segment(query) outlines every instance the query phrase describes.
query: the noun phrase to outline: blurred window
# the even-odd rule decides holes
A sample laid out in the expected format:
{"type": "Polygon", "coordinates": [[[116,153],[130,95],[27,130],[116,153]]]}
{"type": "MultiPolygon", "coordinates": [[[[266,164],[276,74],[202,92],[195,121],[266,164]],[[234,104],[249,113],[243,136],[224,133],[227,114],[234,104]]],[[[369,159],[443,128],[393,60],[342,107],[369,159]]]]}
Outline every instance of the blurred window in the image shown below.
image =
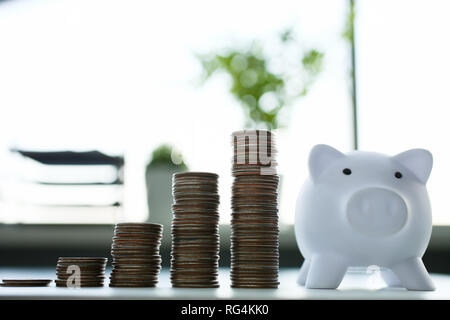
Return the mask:
{"type": "Polygon", "coordinates": [[[450,43],[448,39],[450,2],[437,0],[425,1],[414,1],[400,0],[394,1],[383,0],[379,1],[357,1],[357,12],[355,24],[356,32],[359,110],[359,140],[361,149],[374,150],[394,154],[413,148],[426,148],[434,154],[434,167],[428,182],[428,188],[433,210],[433,225],[450,225],[450,205],[448,201],[448,179],[450,175],[450,150],[447,145],[450,134],[449,118],[450,97],[448,88],[450,71],[450,43]]]}
{"type": "MultiPolygon", "coordinates": [[[[317,143],[326,143],[345,151],[351,151],[353,138],[349,72],[349,45],[343,36],[348,10],[348,1],[284,0],[273,2],[231,0],[219,5],[205,0],[160,2],[112,0],[16,0],[0,2],[0,185],[0,222],[52,222],[36,211],[32,219],[18,211],[11,212],[5,204],[9,182],[17,177],[14,172],[21,171],[20,162],[9,152],[10,148],[38,151],[70,150],[75,151],[98,150],[106,154],[123,154],[125,158],[122,219],[139,221],[148,218],[144,172],[152,150],[163,143],[170,143],[181,152],[190,170],[215,172],[220,175],[221,209],[222,222],[227,224],[230,218],[231,168],[231,132],[243,128],[245,122],[241,106],[229,93],[230,78],[221,73],[200,87],[198,82],[202,69],[196,56],[223,48],[244,46],[256,39],[268,45],[284,30],[291,27],[298,31],[302,47],[317,49],[325,53],[323,71],[306,96],[297,100],[285,117],[288,126],[277,135],[281,179],[280,194],[280,216],[282,222],[293,223],[295,202],[300,186],[307,175],[307,158],[310,148],[317,143]]],[[[112,217],[92,216],[88,219],[77,215],[77,211],[61,211],[56,222],[110,222],[112,217]]],[[[365,143],[372,148],[366,137],[365,143]]],[[[379,136],[377,127],[374,136],[379,136]]]]}

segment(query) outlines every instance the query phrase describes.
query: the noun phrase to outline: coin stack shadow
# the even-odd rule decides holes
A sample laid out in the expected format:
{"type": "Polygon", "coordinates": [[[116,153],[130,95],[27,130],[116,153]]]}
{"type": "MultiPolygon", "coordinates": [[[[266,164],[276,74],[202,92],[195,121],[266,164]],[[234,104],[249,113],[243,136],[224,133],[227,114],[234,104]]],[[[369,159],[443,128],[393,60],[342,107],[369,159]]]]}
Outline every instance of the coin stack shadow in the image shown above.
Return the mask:
{"type": "Polygon", "coordinates": [[[56,270],[57,279],[55,281],[57,287],[75,287],[79,285],[81,287],[103,287],[105,278],[105,269],[107,261],[107,258],[99,257],[60,257],[58,260],[56,270]],[[80,280],[78,284],[76,278],[77,280],[78,275],[80,280]]]}
{"type": "Polygon", "coordinates": [[[232,188],[231,250],[231,286],[235,288],[277,288],[279,284],[278,278],[279,264],[279,239],[277,193],[279,179],[276,173],[276,149],[273,132],[262,130],[243,130],[232,133],[233,159],[232,173],[234,177],[232,188]]]}
{"type": "Polygon", "coordinates": [[[171,267],[171,282],[173,287],[202,288],[218,288],[219,284],[217,279],[218,273],[219,247],[219,233],[218,226],[219,218],[218,207],[219,203],[218,184],[218,175],[213,173],[199,172],[185,172],[173,174],[173,205],[171,267]]]}
{"type": "Polygon", "coordinates": [[[110,275],[110,287],[155,287],[158,282],[158,277],[161,267],[161,257],[159,251],[162,235],[162,225],[151,223],[118,223],[115,228],[111,250],[113,268],[110,275]]]}

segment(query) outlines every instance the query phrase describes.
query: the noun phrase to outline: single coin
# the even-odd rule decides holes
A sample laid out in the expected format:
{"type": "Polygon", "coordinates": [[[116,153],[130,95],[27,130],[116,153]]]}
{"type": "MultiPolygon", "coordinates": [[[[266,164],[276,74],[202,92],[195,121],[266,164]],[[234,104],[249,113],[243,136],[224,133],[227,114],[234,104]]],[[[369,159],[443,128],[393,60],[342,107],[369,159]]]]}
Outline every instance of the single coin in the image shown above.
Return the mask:
{"type": "Polygon", "coordinates": [[[42,287],[49,286],[49,284],[53,281],[49,279],[4,279],[1,281],[3,281],[0,285],[6,287],[42,287]]]}

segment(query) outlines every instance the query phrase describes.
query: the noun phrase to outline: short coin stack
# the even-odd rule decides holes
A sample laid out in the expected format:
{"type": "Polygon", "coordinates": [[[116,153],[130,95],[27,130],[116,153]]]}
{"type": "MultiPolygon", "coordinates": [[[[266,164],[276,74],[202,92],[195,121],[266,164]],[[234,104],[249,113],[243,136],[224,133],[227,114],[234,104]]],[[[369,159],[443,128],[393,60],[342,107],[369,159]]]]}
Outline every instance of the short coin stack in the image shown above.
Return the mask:
{"type": "Polygon", "coordinates": [[[234,151],[232,172],[234,177],[232,189],[231,252],[231,286],[238,288],[277,288],[279,284],[278,280],[279,258],[279,240],[277,192],[279,178],[276,173],[276,151],[273,133],[262,130],[245,130],[232,133],[232,143],[234,151]]]}
{"type": "Polygon", "coordinates": [[[107,258],[99,257],[60,257],[58,260],[56,270],[57,279],[55,282],[57,287],[103,287],[104,283],[107,258]]]}
{"type": "Polygon", "coordinates": [[[206,288],[215,288],[219,287],[218,279],[219,239],[218,223],[219,219],[218,208],[219,203],[218,184],[218,175],[213,173],[199,172],[185,172],[173,174],[173,194],[174,202],[173,206],[171,268],[171,281],[173,287],[206,288]]]}
{"type": "Polygon", "coordinates": [[[162,236],[162,225],[150,223],[118,223],[115,228],[111,250],[113,270],[110,275],[110,287],[155,287],[158,281],[158,277],[161,267],[161,258],[159,250],[162,236]]]}

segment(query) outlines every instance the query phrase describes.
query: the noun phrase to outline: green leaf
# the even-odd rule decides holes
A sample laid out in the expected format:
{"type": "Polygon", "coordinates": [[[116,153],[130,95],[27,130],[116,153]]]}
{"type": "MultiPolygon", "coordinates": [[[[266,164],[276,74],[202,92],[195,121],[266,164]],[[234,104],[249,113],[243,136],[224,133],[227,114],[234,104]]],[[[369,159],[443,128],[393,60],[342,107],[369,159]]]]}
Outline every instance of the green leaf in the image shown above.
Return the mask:
{"type": "MultiPolygon", "coordinates": [[[[277,74],[271,71],[268,66],[270,62],[278,57],[265,56],[262,44],[256,41],[252,41],[250,49],[242,49],[238,48],[230,49],[221,53],[214,53],[207,55],[197,55],[203,67],[205,81],[218,71],[228,74],[231,79],[231,86],[228,91],[241,103],[245,116],[245,127],[255,126],[259,127],[263,126],[268,129],[277,129],[280,125],[278,119],[279,111],[285,108],[300,96],[306,95],[307,89],[312,83],[316,75],[321,72],[323,65],[323,60],[324,54],[314,49],[305,52],[301,58],[301,64],[295,67],[298,75],[305,73],[305,80],[299,94],[289,94],[286,89],[286,85],[291,79],[291,75],[285,74],[277,74]],[[261,98],[265,93],[272,93],[278,101],[278,105],[269,111],[263,109],[260,104],[261,98]]],[[[292,29],[288,29],[281,34],[281,42],[294,41],[294,38],[292,29]]]]}

